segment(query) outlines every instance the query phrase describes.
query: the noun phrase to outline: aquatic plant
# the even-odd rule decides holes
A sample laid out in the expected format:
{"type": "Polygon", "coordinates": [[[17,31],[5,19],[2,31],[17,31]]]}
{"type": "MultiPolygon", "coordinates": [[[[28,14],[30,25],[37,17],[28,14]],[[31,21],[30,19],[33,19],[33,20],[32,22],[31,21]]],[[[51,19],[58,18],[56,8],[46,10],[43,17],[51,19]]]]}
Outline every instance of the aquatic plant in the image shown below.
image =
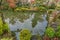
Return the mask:
{"type": "Polygon", "coordinates": [[[30,40],[31,36],[31,34],[29,30],[28,29],[24,29],[22,30],[21,30],[20,34],[19,38],[20,36],[20,40],[30,40]]]}
{"type": "Polygon", "coordinates": [[[55,33],[54,29],[52,27],[48,27],[46,30],[45,34],[49,37],[51,38],[54,37],[55,33]]]}

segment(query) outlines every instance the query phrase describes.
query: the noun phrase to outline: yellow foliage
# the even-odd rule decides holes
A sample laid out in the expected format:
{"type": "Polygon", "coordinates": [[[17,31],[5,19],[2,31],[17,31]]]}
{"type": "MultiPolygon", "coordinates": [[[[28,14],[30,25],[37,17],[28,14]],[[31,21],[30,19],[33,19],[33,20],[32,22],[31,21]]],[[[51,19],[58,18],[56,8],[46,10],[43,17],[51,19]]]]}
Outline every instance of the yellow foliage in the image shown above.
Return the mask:
{"type": "Polygon", "coordinates": [[[3,24],[2,19],[0,16],[0,35],[2,35],[6,29],[6,31],[9,31],[8,24],[7,23],[3,24]]]}
{"type": "Polygon", "coordinates": [[[23,29],[20,33],[20,34],[19,38],[20,36],[20,40],[30,40],[31,36],[31,32],[27,29],[23,29]]]}

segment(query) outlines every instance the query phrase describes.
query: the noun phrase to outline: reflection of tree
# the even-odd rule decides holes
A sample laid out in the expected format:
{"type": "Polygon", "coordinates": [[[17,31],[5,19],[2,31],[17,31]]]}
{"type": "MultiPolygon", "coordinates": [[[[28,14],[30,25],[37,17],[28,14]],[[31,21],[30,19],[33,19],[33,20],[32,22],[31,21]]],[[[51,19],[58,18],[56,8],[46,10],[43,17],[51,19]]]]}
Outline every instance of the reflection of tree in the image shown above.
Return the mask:
{"type": "Polygon", "coordinates": [[[36,13],[33,20],[32,21],[32,25],[34,28],[37,23],[37,21],[40,21],[40,23],[43,19],[41,15],[45,14],[46,12],[47,14],[47,9],[45,7],[41,6],[38,8],[40,9],[39,12],[36,13]]]}
{"type": "Polygon", "coordinates": [[[10,24],[11,23],[13,24],[17,22],[15,20],[13,16],[10,20],[10,24]]]}
{"type": "Polygon", "coordinates": [[[37,21],[40,21],[40,23],[43,19],[41,15],[42,14],[36,13],[34,17],[34,19],[32,19],[32,28],[33,26],[34,28],[37,23],[37,21]]]}
{"type": "Polygon", "coordinates": [[[5,17],[5,18],[9,18],[11,21],[9,22],[14,23],[15,23],[15,20],[16,18],[19,19],[20,22],[24,22],[24,20],[28,19],[31,14],[32,13],[26,12],[10,12],[8,13],[9,12],[4,13],[5,17]]]}
{"type": "Polygon", "coordinates": [[[18,21],[25,22],[23,21],[29,18],[29,14],[27,13],[22,13],[18,15],[17,14],[17,18],[20,20],[18,21]]]}

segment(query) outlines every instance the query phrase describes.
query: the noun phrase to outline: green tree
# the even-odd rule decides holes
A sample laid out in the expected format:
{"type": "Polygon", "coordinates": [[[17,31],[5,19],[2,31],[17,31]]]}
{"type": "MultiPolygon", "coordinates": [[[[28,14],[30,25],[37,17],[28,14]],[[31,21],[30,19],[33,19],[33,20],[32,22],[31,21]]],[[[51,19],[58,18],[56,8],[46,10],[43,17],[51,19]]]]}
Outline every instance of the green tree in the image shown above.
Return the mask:
{"type": "Polygon", "coordinates": [[[48,27],[45,32],[46,35],[51,38],[54,37],[55,33],[54,29],[52,27],[48,27]]]}
{"type": "Polygon", "coordinates": [[[56,36],[59,37],[60,37],[60,24],[57,28],[56,36]]]}

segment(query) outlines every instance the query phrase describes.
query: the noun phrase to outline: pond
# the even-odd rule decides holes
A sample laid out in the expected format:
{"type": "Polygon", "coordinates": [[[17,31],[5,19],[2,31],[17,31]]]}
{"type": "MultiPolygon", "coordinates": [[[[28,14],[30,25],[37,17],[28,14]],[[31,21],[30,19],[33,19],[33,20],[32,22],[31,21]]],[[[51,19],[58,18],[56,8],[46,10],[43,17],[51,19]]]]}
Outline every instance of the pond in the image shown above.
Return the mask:
{"type": "Polygon", "coordinates": [[[44,33],[47,26],[46,14],[41,14],[38,12],[10,12],[6,11],[4,14],[5,18],[5,20],[9,25],[10,30],[15,32],[16,36],[16,40],[19,40],[19,32],[17,30],[25,29],[29,29],[31,31],[32,35],[40,34],[42,36],[44,33]]]}

